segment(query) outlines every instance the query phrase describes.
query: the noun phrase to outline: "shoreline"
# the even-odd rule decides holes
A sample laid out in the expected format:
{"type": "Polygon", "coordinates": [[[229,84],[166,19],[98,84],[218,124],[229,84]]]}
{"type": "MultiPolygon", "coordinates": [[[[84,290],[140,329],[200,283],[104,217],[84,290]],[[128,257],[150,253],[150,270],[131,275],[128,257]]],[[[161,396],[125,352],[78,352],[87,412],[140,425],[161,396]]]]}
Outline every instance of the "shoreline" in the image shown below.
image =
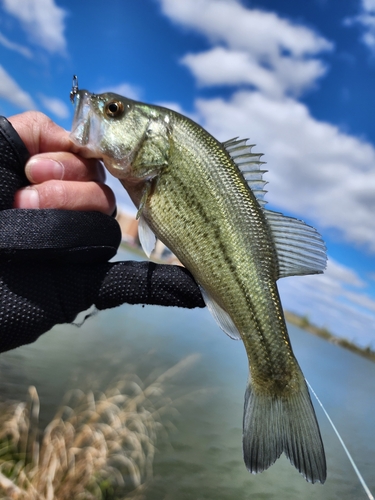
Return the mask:
{"type": "Polygon", "coordinates": [[[355,353],[375,363],[375,352],[370,347],[362,348],[344,338],[336,336],[327,329],[323,327],[322,328],[318,327],[310,322],[307,316],[303,316],[303,317],[289,311],[284,311],[286,321],[300,328],[343,348],[355,353]]]}
{"type": "MultiPolygon", "coordinates": [[[[336,336],[330,332],[327,328],[317,326],[311,323],[307,316],[300,316],[290,311],[284,310],[284,313],[286,321],[304,330],[341,347],[357,354],[375,363],[375,351],[369,347],[365,348],[360,347],[348,340],[344,338],[336,336]]],[[[130,244],[130,243],[123,240],[121,244],[121,247],[147,259],[143,251],[139,246],[130,244]]],[[[152,261],[160,263],[177,263],[168,261],[162,258],[157,258],[154,254],[152,261]]]]}

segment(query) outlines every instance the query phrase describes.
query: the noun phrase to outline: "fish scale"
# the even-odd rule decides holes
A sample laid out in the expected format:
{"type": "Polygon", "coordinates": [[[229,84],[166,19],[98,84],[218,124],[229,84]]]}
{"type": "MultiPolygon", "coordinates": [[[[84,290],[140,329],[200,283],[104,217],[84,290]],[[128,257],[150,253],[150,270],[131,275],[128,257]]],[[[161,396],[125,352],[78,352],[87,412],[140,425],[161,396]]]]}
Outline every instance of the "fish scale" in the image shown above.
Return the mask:
{"type": "MultiPolygon", "coordinates": [[[[206,259],[203,261],[199,271],[194,275],[199,276],[198,280],[206,289],[211,291],[209,288],[212,275],[220,260],[224,257],[224,263],[229,263],[225,260],[225,255],[237,256],[239,276],[236,281],[241,281],[246,302],[237,316],[243,317],[243,321],[236,323],[240,331],[248,331],[255,336],[265,328],[255,326],[253,321],[249,324],[251,318],[248,312],[251,304],[248,303],[251,296],[254,295],[254,280],[256,279],[254,267],[249,259],[252,256],[246,251],[246,245],[238,244],[233,240],[233,233],[230,231],[224,236],[226,251],[214,252],[215,244],[219,242],[215,236],[212,241],[201,241],[197,239],[190,241],[190,245],[198,249],[185,248],[179,252],[177,251],[177,255],[187,268],[194,269],[195,262],[191,262],[189,256],[196,253],[197,250],[202,257],[202,249],[205,247],[207,248],[206,259]],[[202,268],[206,270],[206,276],[203,276],[202,268]],[[238,252],[239,246],[244,251],[238,252]]],[[[219,216],[214,219],[222,226],[224,223],[230,228],[234,226],[240,227],[240,222],[245,230],[239,232],[242,237],[252,238],[258,241],[256,243],[263,256],[267,253],[269,254],[269,260],[271,262],[273,256],[272,242],[267,243],[261,222],[251,225],[255,229],[252,232],[248,230],[249,225],[244,200],[239,200],[238,191],[241,187],[240,195],[248,197],[247,203],[250,207],[251,216],[254,222],[254,213],[258,207],[251,206],[256,203],[251,197],[247,187],[236,174],[234,165],[231,165],[231,161],[223,154],[221,160],[226,162],[225,168],[222,169],[227,173],[221,177],[223,186],[229,185],[230,177],[234,177],[235,185],[234,193],[237,196],[234,201],[230,199],[228,191],[225,206],[226,209],[220,220],[219,216]],[[241,212],[238,210],[238,205],[241,206],[241,212]],[[230,175],[232,169],[232,176],[230,175]]],[[[145,217],[150,218],[150,224],[166,243],[167,245],[171,245],[170,234],[165,234],[165,223],[161,217],[158,226],[156,226],[157,214],[163,214],[164,210],[156,205],[159,199],[176,199],[172,192],[164,191],[163,180],[169,173],[161,174],[158,180],[157,192],[155,197],[150,200],[150,207],[146,206],[145,217]],[[148,215],[149,212],[153,211],[153,207],[155,205],[155,213],[148,215]],[[157,193],[160,190],[160,196],[157,193]]],[[[205,199],[207,201],[208,195],[217,193],[212,193],[212,186],[209,182],[203,184],[200,179],[199,184],[202,190],[202,186],[208,186],[204,193],[199,192],[199,187],[196,189],[194,179],[191,179],[190,170],[182,167],[188,163],[178,162],[179,168],[175,170],[175,176],[188,178],[188,185],[182,190],[178,190],[181,193],[186,193],[188,186],[192,195],[188,197],[189,205],[194,199],[194,193],[198,199],[205,199]]],[[[233,279],[223,277],[223,264],[220,265],[222,281],[225,283],[226,301],[230,301],[228,285],[233,279]]],[[[261,310],[260,318],[264,318],[268,320],[270,315],[263,314],[265,309],[269,309],[269,304],[258,304],[250,310],[261,310]]],[[[254,348],[251,344],[255,342],[247,342],[247,336],[245,335],[243,337],[246,346],[248,344],[249,354],[252,355],[254,348]]],[[[272,302],[277,305],[278,297],[275,290],[270,294],[272,302]]],[[[224,200],[223,192],[220,192],[221,186],[217,190],[218,192],[215,197],[224,200]]],[[[177,213],[168,213],[172,220],[178,220],[177,213]]],[[[210,165],[202,165],[201,169],[213,170],[210,165]]],[[[198,220],[198,214],[190,213],[191,219],[198,220]]],[[[276,358],[280,352],[279,345],[277,349],[274,349],[276,358]]],[[[255,295],[264,300],[264,292],[255,295]]],[[[288,348],[288,343],[284,341],[288,338],[284,334],[283,343],[288,348]]],[[[266,266],[267,275],[271,273],[270,266],[266,266]]],[[[264,287],[265,279],[260,280],[262,289],[264,287]]],[[[279,312],[278,320],[283,321],[283,316],[279,312]]],[[[175,130],[176,142],[179,138],[179,133],[175,130]]],[[[178,182],[170,183],[171,186],[178,186],[178,182]]],[[[213,295],[217,289],[216,282],[214,283],[215,289],[212,292],[213,295]]],[[[276,330],[274,319],[272,320],[273,329],[276,330]]],[[[233,276],[232,270],[227,271],[227,274],[233,276]]],[[[194,136],[191,140],[196,143],[196,138],[194,136]]],[[[179,132],[184,135],[184,128],[179,132]]],[[[235,297],[238,297],[238,292],[234,292],[235,297]]],[[[178,197],[179,203],[181,203],[181,196],[178,197]]],[[[186,226],[189,226],[189,222],[185,222],[186,226]]],[[[225,303],[221,305],[226,309],[225,303]]],[[[170,162],[174,161],[173,155],[170,162]]],[[[174,231],[171,230],[172,236],[173,237],[174,231]]],[[[206,210],[212,215],[209,209],[206,210]]],[[[264,343],[259,343],[262,347],[264,343]]],[[[177,207],[177,210],[180,210],[180,207],[177,207]]],[[[217,292],[220,295],[220,289],[217,292]]],[[[179,250],[180,246],[176,245],[179,250]]],[[[169,223],[168,228],[171,228],[169,223]]]]}
{"type": "Polygon", "coordinates": [[[296,468],[311,482],[324,482],[326,477],[325,455],[318,425],[304,378],[291,347],[276,283],[279,277],[323,272],[326,263],[325,246],[319,234],[301,221],[264,209],[264,195],[260,156],[252,152],[244,140],[233,139],[222,144],[196,123],[180,114],[162,107],[147,105],[110,93],[96,95],[77,88],[74,93],[77,102],[71,137],[81,155],[102,159],[110,172],[120,179],[138,209],[140,241],[149,255],[155,243],[155,235],[172,250],[193,275],[201,288],[203,297],[215,320],[230,337],[242,339],[249,361],[250,372],[245,395],[243,426],[243,448],[246,467],[253,473],[264,471],[284,452],[296,468]]]}

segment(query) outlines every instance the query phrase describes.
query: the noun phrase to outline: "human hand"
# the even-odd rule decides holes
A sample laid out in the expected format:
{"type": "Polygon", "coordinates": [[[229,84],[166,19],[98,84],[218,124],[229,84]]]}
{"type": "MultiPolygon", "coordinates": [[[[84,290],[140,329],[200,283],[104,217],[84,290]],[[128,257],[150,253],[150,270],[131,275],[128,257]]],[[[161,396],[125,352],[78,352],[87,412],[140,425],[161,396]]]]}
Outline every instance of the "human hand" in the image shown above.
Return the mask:
{"type": "Polygon", "coordinates": [[[105,178],[104,168],[99,161],[93,159],[87,160],[71,152],[72,143],[69,139],[69,133],[57,125],[45,115],[39,112],[31,111],[10,117],[8,120],[19,134],[30,154],[30,157],[25,166],[25,173],[30,185],[15,192],[14,208],[50,208],[85,211],[97,211],[111,216],[115,209],[115,197],[110,188],[104,184],[105,178]]]}
{"type": "MultiPolygon", "coordinates": [[[[92,169],[92,162],[87,163],[70,152],[66,132],[61,130],[48,119],[39,113],[25,113],[11,119],[25,143],[20,138],[5,118],[0,118],[0,352],[33,342],[42,334],[58,323],[71,323],[78,313],[94,304],[99,310],[118,306],[125,302],[133,304],[153,304],[191,308],[205,306],[198,286],[189,272],[183,267],[156,264],[149,262],[108,262],[116,253],[121,237],[119,227],[114,218],[98,211],[87,211],[82,208],[92,195],[86,189],[88,183],[101,184],[87,179],[86,168],[92,169]],[[16,191],[20,193],[29,181],[25,175],[25,163],[30,164],[29,152],[36,158],[58,159],[61,152],[66,174],[62,182],[68,188],[69,175],[73,175],[73,182],[80,183],[77,188],[82,196],[78,204],[70,203],[63,205],[70,210],[48,209],[12,208],[16,191]],[[75,165],[83,173],[77,176],[73,171],[75,165]]],[[[48,200],[56,208],[53,198],[53,186],[48,194],[48,182],[56,182],[41,161],[35,175],[31,167],[31,177],[37,183],[33,186],[47,194],[41,201],[48,200]]],[[[26,202],[20,194],[18,204],[26,202]]],[[[95,208],[103,207],[101,202],[95,208]]]]}

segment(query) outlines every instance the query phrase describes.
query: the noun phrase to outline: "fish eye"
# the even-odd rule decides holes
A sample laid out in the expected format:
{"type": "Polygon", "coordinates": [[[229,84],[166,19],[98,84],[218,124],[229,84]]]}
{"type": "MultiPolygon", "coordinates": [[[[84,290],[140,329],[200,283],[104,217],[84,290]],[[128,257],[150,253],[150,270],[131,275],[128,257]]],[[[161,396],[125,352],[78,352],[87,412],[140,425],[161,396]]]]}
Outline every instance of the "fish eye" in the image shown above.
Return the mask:
{"type": "Polygon", "coordinates": [[[116,118],[122,115],[124,111],[124,106],[122,102],[120,101],[111,101],[105,105],[105,112],[107,116],[112,118],[116,118]]]}

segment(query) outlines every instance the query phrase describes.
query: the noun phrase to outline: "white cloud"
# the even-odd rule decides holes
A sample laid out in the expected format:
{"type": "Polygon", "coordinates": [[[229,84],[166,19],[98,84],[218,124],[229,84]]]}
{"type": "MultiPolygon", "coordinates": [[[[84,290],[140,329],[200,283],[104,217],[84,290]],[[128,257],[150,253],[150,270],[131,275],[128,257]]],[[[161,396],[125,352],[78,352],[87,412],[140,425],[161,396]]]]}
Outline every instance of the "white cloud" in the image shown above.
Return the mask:
{"type": "Polygon", "coordinates": [[[28,58],[32,58],[32,54],[30,50],[28,48],[13,42],[8,39],[2,34],[0,32],[0,44],[9,49],[19,53],[25,57],[28,58]]]}
{"type": "MultiPolygon", "coordinates": [[[[373,217],[375,210],[375,148],[370,143],[345,133],[334,125],[315,119],[304,104],[297,101],[296,97],[315,85],[328,69],[321,59],[322,52],[333,50],[333,44],[309,28],[282,18],[275,13],[246,8],[238,0],[159,0],[163,13],[184,28],[193,29],[207,38],[212,45],[206,52],[185,54],[181,62],[188,67],[201,86],[229,85],[237,87],[230,98],[198,99],[195,104],[196,119],[219,140],[226,140],[234,136],[248,137],[258,145],[254,152],[263,152],[269,173],[264,178],[269,181],[267,199],[279,209],[306,219],[321,227],[332,228],[349,242],[366,247],[375,252],[375,236],[373,217]]],[[[330,260],[325,274],[320,276],[294,277],[280,280],[279,285],[284,307],[302,314],[308,314],[313,322],[362,345],[375,344],[375,301],[366,291],[366,284],[355,271],[330,260]]],[[[367,14],[375,14],[375,0],[362,0],[367,14]]]]}
{"type": "Polygon", "coordinates": [[[49,111],[59,118],[63,119],[69,117],[71,113],[69,109],[65,103],[61,100],[57,98],[48,97],[44,95],[40,94],[39,96],[41,100],[44,107],[49,111]]]}
{"type": "MultiPolygon", "coordinates": [[[[375,149],[371,144],[342,132],[336,126],[316,120],[305,105],[292,98],[316,83],[326,70],[326,66],[317,57],[323,50],[332,50],[332,44],[311,29],[281,18],[275,13],[249,9],[235,0],[186,0],[182,2],[159,0],[164,13],[177,23],[196,30],[209,38],[214,47],[200,54],[186,54],[182,60],[202,85],[250,85],[249,90],[237,91],[228,99],[200,99],[195,103],[201,124],[222,141],[237,135],[248,137],[257,144],[269,166],[269,201],[281,208],[311,220],[322,227],[337,229],[348,242],[366,246],[375,252],[375,231],[371,231],[375,206],[375,149]]],[[[363,0],[367,10],[374,8],[375,0],[363,0]]]]}
{"type": "Polygon", "coordinates": [[[342,132],[336,127],[328,123],[318,121],[312,117],[306,106],[292,99],[274,100],[257,92],[243,91],[235,93],[230,99],[198,100],[196,104],[198,115],[203,126],[219,139],[224,140],[234,136],[249,137],[257,144],[256,150],[265,154],[264,159],[269,170],[265,177],[269,182],[267,200],[285,211],[294,213],[313,221],[320,226],[338,229],[343,237],[348,241],[375,251],[375,234],[373,220],[373,214],[375,210],[375,148],[370,144],[342,132]]]}
{"type": "Polygon", "coordinates": [[[14,16],[20,21],[32,41],[36,44],[41,46],[46,50],[52,53],[57,52],[64,53],[66,46],[66,41],[64,35],[64,31],[65,27],[64,22],[66,12],[55,4],[54,0],[3,0],[3,4],[5,11],[14,16]]]}
{"type": "Polygon", "coordinates": [[[330,259],[325,277],[339,284],[340,287],[349,285],[349,286],[357,288],[365,288],[366,284],[358,275],[354,270],[337,262],[332,259],[330,259]]]}
{"type": "Polygon", "coordinates": [[[362,346],[375,345],[375,300],[362,291],[365,285],[358,275],[352,270],[329,259],[327,269],[324,275],[314,276],[295,277],[279,280],[278,285],[283,305],[287,309],[302,315],[307,314],[312,322],[320,326],[324,326],[336,335],[346,338],[362,346]]]}
{"type": "Polygon", "coordinates": [[[219,46],[207,51],[197,54],[188,54],[183,57],[181,62],[188,67],[197,79],[199,84],[203,86],[224,85],[251,85],[268,95],[280,99],[284,94],[299,95],[314,85],[317,79],[323,76],[326,72],[326,67],[322,62],[315,59],[292,59],[288,57],[280,57],[274,60],[272,64],[267,67],[252,54],[244,51],[233,51],[219,46]]]}
{"type": "Polygon", "coordinates": [[[362,42],[373,52],[375,53],[375,0],[362,0],[361,2],[360,13],[356,16],[344,19],[344,24],[348,26],[352,26],[358,24],[362,26],[363,32],[361,38],[362,42]]]}
{"type": "Polygon", "coordinates": [[[140,100],[141,91],[139,87],[124,82],[114,85],[108,85],[104,88],[100,89],[95,93],[99,94],[108,92],[112,92],[134,100],[140,100]]]}
{"type": "Polygon", "coordinates": [[[316,54],[324,50],[332,49],[332,43],[328,41],[308,28],[303,26],[294,24],[286,19],[282,19],[275,13],[246,8],[237,1],[231,0],[186,0],[179,2],[172,0],[159,0],[163,13],[172,20],[186,27],[192,28],[205,35],[214,43],[218,42],[227,44],[230,48],[248,50],[255,53],[259,56],[280,55],[284,50],[296,57],[302,57],[309,54],[316,54]]]}
{"type": "Polygon", "coordinates": [[[182,2],[175,2],[171,0],[160,0],[163,12],[175,22],[196,30],[205,35],[214,44],[221,45],[202,53],[185,55],[181,62],[191,70],[201,85],[238,85],[249,84],[274,97],[281,97],[285,94],[298,95],[313,86],[319,78],[325,74],[327,67],[323,62],[313,57],[323,51],[332,50],[333,44],[310,29],[281,18],[275,13],[246,8],[235,0],[186,0],[182,2]]]}
{"type": "Polygon", "coordinates": [[[0,98],[2,98],[22,109],[26,110],[33,109],[37,109],[37,108],[33,100],[29,94],[20,88],[16,81],[6,72],[4,68],[0,64],[0,98]]]}

